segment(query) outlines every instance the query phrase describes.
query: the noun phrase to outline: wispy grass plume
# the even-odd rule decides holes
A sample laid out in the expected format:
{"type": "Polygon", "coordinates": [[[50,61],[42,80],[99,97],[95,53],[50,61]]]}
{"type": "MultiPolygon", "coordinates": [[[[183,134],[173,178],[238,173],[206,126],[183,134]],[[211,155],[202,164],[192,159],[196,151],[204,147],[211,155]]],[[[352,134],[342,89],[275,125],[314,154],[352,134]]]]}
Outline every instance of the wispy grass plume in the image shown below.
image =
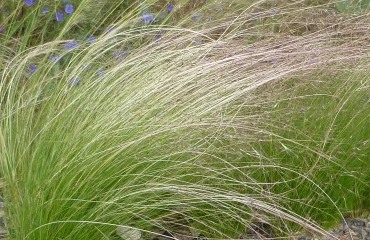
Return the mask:
{"type": "MultiPolygon", "coordinates": [[[[260,5],[245,6],[243,11],[232,11],[220,23],[210,22],[193,26],[188,22],[195,20],[190,16],[177,24],[145,24],[134,2],[129,14],[110,25],[108,31],[94,32],[94,39],[65,38],[68,27],[63,28],[54,41],[39,40],[27,47],[21,47],[12,38],[5,41],[20,51],[4,51],[0,85],[0,148],[1,174],[5,184],[3,194],[6,201],[6,225],[10,239],[118,239],[117,227],[122,226],[141,230],[143,235],[160,234],[166,229],[175,232],[185,228],[188,234],[202,234],[209,238],[239,238],[261,222],[270,224],[274,236],[285,236],[293,233],[299,226],[321,235],[330,235],[323,227],[343,217],[346,211],[354,211],[367,204],[361,201],[368,191],[369,131],[366,127],[370,111],[366,97],[369,88],[366,76],[368,49],[363,40],[369,37],[366,29],[354,24],[368,17],[349,18],[337,28],[324,27],[319,30],[300,35],[270,31],[261,21],[270,21],[270,12],[257,19],[253,8],[260,5]],[[356,30],[357,38],[350,34],[356,30]]],[[[84,15],[84,8],[80,5],[69,21],[84,15]]],[[[280,12],[282,18],[289,17],[280,12]]]]}

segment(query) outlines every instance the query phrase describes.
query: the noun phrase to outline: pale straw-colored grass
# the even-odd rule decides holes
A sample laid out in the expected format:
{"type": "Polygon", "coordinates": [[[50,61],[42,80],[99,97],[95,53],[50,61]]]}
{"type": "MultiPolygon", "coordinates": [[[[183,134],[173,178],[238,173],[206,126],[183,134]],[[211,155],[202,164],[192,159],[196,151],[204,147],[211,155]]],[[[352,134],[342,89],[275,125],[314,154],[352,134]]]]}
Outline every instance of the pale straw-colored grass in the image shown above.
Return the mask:
{"type": "MultiPolygon", "coordinates": [[[[115,239],[114,232],[118,226],[126,226],[146,232],[162,233],[159,229],[171,229],[174,223],[190,228],[211,238],[237,238],[258,220],[272,223],[276,236],[282,236],[295,228],[293,223],[317,234],[331,236],[314,217],[315,213],[342,216],[343,209],[332,196],[325,183],[319,182],[321,175],[316,174],[317,169],[338,165],[338,171],[329,173],[335,176],[350,172],[327,147],[331,130],[335,128],[335,118],[326,130],[327,134],[318,140],[314,129],[311,136],[304,128],[300,134],[291,120],[300,113],[298,107],[278,109],[274,105],[326,96],[340,98],[346,94],[312,93],[287,96],[291,88],[283,85],[294,77],[296,86],[316,84],[324,67],[330,73],[349,71],[356,63],[365,66],[369,50],[364,41],[370,33],[359,27],[356,32],[361,36],[356,39],[341,33],[354,30],[353,21],[345,21],[341,30],[328,28],[302,36],[289,36],[285,34],[273,34],[254,43],[247,44],[249,15],[241,14],[224,20],[222,25],[197,28],[187,28],[179,26],[128,27],[136,18],[126,18],[115,24],[113,30],[100,36],[93,45],[86,44],[65,53],[62,64],[56,64],[49,61],[50,54],[63,53],[62,40],[39,45],[6,59],[0,82],[0,155],[7,217],[6,223],[10,239],[115,239]],[[302,167],[284,162],[283,150],[272,150],[275,143],[301,160],[302,167]],[[116,49],[128,47],[137,44],[124,59],[115,60],[111,53],[116,49]],[[37,60],[41,64],[34,74],[24,73],[29,65],[37,60]],[[150,39],[161,30],[164,36],[153,44],[150,39]],[[269,98],[263,90],[279,85],[269,98]],[[283,134],[296,131],[304,140],[283,134]],[[270,153],[263,147],[274,139],[270,153]],[[81,78],[77,87],[73,83],[77,77],[81,78]],[[104,69],[104,74],[98,75],[100,67],[104,69]],[[304,209],[300,213],[294,205],[304,209]]],[[[340,88],[343,84],[333,82],[333,88],[340,88]]],[[[339,115],[343,108],[334,108],[339,115]]]]}

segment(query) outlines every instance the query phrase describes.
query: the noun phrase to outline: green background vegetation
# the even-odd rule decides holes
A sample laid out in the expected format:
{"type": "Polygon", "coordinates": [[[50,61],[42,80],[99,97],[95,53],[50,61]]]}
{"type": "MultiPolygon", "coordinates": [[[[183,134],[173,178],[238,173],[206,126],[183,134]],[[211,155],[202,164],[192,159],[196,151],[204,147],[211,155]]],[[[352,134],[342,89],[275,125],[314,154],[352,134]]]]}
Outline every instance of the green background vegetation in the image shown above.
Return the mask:
{"type": "Polygon", "coordinates": [[[61,22],[55,21],[55,11],[64,11],[64,1],[40,1],[28,8],[23,1],[1,1],[0,27],[4,30],[0,35],[0,130],[1,194],[5,201],[7,239],[119,239],[116,230],[119,225],[141,229],[144,237],[167,230],[177,232],[184,229],[195,236],[201,234],[209,238],[238,239],[260,222],[269,223],[275,237],[296,237],[304,231],[319,235],[329,234],[325,231],[346,217],[367,214],[369,207],[370,154],[369,93],[368,1],[231,1],[144,1],[70,0],[76,9],[61,22]],[[155,19],[147,24],[143,23],[143,15],[152,13],[155,19]],[[66,50],[66,44],[77,41],[76,48],[66,50]],[[49,6],[49,13],[43,16],[41,8],[49,6]],[[173,3],[174,10],[170,12],[165,8],[173,3]],[[87,39],[92,35],[96,38],[92,44],[87,39]],[[37,65],[35,72],[29,69],[32,65],[37,65]],[[59,56],[61,61],[50,61],[59,56]]]}

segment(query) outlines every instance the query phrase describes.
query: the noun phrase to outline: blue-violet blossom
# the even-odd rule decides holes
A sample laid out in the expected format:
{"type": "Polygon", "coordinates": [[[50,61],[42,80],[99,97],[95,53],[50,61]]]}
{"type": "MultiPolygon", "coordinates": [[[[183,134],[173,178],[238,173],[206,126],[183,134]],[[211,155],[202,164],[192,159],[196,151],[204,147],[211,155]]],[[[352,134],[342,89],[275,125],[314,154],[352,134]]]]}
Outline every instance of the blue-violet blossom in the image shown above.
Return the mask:
{"type": "Polygon", "coordinates": [[[171,4],[169,5],[168,5],[166,9],[168,13],[169,12],[172,12],[174,10],[174,6],[175,5],[171,4]]]}
{"type": "Polygon", "coordinates": [[[28,72],[32,74],[33,73],[37,70],[37,65],[33,64],[31,64],[28,68],[28,72]]]}
{"type": "Polygon", "coordinates": [[[45,15],[49,12],[49,8],[48,7],[44,7],[41,9],[41,13],[44,15],[45,15]]]}
{"type": "Polygon", "coordinates": [[[150,13],[146,13],[148,14],[143,14],[141,17],[142,22],[144,22],[144,24],[148,24],[154,20],[154,15],[150,13]]]}
{"type": "Polygon", "coordinates": [[[64,14],[62,12],[58,11],[57,10],[55,17],[56,21],[59,22],[63,22],[64,20],[64,14]]]}
{"type": "Polygon", "coordinates": [[[74,11],[74,6],[71,4],[66,4],[65,8],[65,12],[68,14],[72,14],[74,11]]]}
{"type": "Polygon", "coordinates": [[[78,42],[75,40],[73,40],[73,41],[65,43],[64,46],[65,50],[70,50],[74,49],[78,47],[78,42]]]}
{"type": "Polygon", "coordinates": [[[27,4],[25,5],[29,7],[35,5],[36,4],[35,0],[24,0],[24,3],[27,4]]]}

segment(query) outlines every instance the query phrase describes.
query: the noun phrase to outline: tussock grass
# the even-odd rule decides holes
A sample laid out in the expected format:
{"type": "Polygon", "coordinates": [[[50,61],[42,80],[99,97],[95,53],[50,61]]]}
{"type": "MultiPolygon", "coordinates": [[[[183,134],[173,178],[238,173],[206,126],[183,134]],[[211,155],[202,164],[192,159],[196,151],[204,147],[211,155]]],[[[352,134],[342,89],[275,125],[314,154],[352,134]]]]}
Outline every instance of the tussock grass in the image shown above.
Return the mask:
{"type": "MultiPolygon", "coordinates": [[[[250,29],[249,23],[255,23],[255,16],[234,11],[219,24],[211,23],[192,27],[184,22],[174,25],[132,26],[139,16],[134,11],[112,25],[114,29],[100,35],[93,44],[83,44],[72,50],[63,51],[65,30],[53,41],[42,41],[30,48],[19,47],[14,56],[4,51],[0,85],[0,146],[1,174],[5,184],[3,194],[6,201],[6,225],[11,239],[119,239],[115,232],[119,225],[139,229],[146,234],[186,228],[188,233],[201,233],[210,238],[238,238],[254,225],[265,222],[270,224],[275,236],[293,235],[302,228],[320,235],[330,235],[324,228],[353,211],[367,206],[369,166],[368,121],[370,110],[366,97],[369,87],[366,74],[368,50],[364,40],[369,37],[365,27],[355,24],[368,16],[342,22],[339,28],[325,28],[302,35],[268,32],[256,42],[254,37],[266,27],[262,24],[250,29]],[[39,68],[33,74],[27,73],[28,66],[37,61],[39,68]],[[52,54],[63,56],[58,64],[49,60],[52,54]],[[115,50],[128,49],[127,53],[115,59],[115,50]]],[[[254,12],[250,5],[247,11],[254,12]]],[[[11,39],[7,43],[17,44],[11,39]]]]}

